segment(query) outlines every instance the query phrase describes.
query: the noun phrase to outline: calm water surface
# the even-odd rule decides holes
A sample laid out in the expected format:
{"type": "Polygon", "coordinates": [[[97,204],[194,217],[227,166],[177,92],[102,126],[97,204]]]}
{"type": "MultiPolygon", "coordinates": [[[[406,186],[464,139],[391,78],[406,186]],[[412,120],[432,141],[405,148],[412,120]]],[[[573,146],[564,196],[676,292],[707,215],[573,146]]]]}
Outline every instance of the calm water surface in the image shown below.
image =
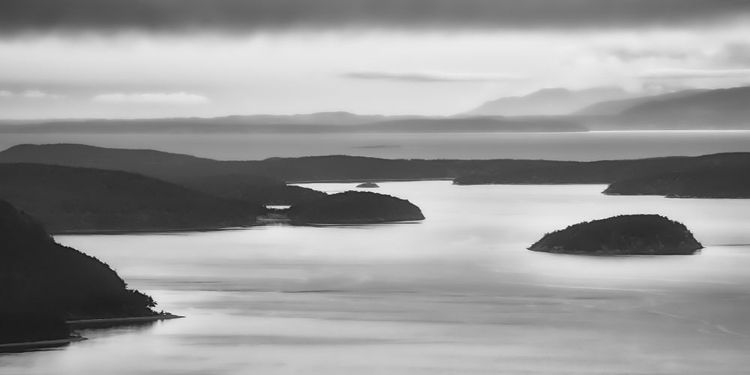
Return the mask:
{"type": "Polygon", "coordinates": [[[569,160],[590,160],[635,158],[682,155],[692,156],[722,152],[750,152],[750,131],[636,131],[632,132],[543,133],[489,133],[443,134],[299,134],[274,135],[264,134],[10,134],[0,135],[0,150],[21,143],[80,143],[106,147],[147,149],[153,149],[219,159],[244,160],[257,160],[272,157],[295,157],[315,155],[351,155],[387,158],[416,158],[433,159],[442,158],[475,159],[510,158],[569,160]]]}
{"type": "MultiPolygon", "coordinates": [[[[131,286],[152,294],[160,303],[159,307],[188,317],[144,326],[82,332],[91,339],[62,349],[0,356],[0,374],[37,374],[463,374],[747,374],[750,362],[750,200],[678,200],[653,197],[612,197],[599,194],[605,186],[454,186],[447,182],[382,183],[380,191],[406,198],[420,206],[428,220],[417,223],[358,226],[306,227],[273,226],[203,233],[96,236],[57,236],[57,240],[108,262],[131,286]],[[529,252],[525,248],[547,232],[578,222],[621,213],[660,213],[685,223],[706,247],[699,255],[664,257],[586,257],[529,252]]],[[[352,184],[312,184],[308,186],[332,192],[352,189],[352,184]]]]}

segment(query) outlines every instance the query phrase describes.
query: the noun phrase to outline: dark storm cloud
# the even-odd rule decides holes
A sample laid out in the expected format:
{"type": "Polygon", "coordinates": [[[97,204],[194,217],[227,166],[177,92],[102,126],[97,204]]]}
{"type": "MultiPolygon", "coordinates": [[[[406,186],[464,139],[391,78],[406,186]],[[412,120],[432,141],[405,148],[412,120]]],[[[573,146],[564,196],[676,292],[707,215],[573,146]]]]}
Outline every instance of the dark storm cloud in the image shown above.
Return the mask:
{"type": "Polygon", "coordinates": [[[101,32],[127,30],[154,32],[212,31],[223,32],[245,32],[306,29],[376,28],[397,29],[440,29],[547,28],[606,28],[696,24],[707,24],[747,16],[750,11],[750,1],[745,0],[288,0],[0,0],[0,32],[5,34],[45,32],[101,32]]]}

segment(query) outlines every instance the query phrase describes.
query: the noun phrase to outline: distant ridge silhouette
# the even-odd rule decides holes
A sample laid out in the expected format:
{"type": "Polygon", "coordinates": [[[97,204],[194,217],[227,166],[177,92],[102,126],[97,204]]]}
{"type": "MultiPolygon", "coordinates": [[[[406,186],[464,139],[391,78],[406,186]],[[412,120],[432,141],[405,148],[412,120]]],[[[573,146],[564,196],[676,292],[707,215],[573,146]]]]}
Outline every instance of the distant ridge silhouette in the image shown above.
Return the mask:
{"type": "Polygon", "coordinates": [[[563,88],[552,88],[542,89],[524,96],[505,97],[487,102],[472,110],[462,114],[464,116],[540,116],[567,115],[595,103],[607,100],[612,100],[628,98],[633,95],[618,87],[601,87],[577,91],[570,90],[563,88]]]}

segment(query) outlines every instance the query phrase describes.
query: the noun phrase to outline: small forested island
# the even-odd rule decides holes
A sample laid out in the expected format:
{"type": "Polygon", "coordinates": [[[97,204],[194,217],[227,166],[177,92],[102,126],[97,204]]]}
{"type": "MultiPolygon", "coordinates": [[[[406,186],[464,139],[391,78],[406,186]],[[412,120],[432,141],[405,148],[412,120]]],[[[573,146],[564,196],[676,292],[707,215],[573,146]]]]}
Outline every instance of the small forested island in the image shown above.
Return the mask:
{"type": "Polygon", "coordinates": [[[387,195],[368,192],[349,191],[341,193],[334,194],[312,201],[293,205],[286,212],[292,223],[297,224],[364,224],[422,220],[424,217],[419,207],[406,200],[387,195]]]}
{"type": "Polygon", "coordinates": [[[365,183],[361,183],[356,186],[358,188],[379,188],[379,185],[373,182],[363,182],[365,183]]]}
{"type": "Polygon", "coordinates": [[[56,243],[39,223],[27,214],[19,211],[8,202],[0,200],[0,344],[69,339],[71,333],[65,321],[71,320],[150,317],[155,319],[172,316],[158,314],[152,309],[157,305],[151,297],[136,290],[128,289],[126,283],[108,266],[95,258],[56,243]]]}
{"type": "Polygon", "coordinates": [[[609,185],[603,194],[614,195],[659,195],[674,198],[728,198],[743,199],[750,198],[750,174],[748,174],[748,165],[739,165],[737,166],[718,166],[689,169],[683,171],[642,176],[620,180],[609,185]]]}
{"type": "Polygon", "coordinates": [[[703,247],[683,224],[658,215],[622,215],[605,219],[575,224],[564,229],[547,234],[541,239],[530,247],[528,250],[555,253],[603,255],[691,255],[703,247]]]}

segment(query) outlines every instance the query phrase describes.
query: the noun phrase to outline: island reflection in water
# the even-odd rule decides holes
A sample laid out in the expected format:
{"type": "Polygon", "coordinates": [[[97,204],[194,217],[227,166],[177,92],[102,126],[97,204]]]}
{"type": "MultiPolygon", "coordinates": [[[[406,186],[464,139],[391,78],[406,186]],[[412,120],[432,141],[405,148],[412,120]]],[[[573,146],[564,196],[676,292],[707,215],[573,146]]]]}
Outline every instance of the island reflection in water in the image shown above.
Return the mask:
{"type": "MultiPolygon", "coordinates": [[[[0,356],[0,374],[246,374],[479,374],[558,373],[738,374],[750,367],[750,328],[747,323],[750,306],[750,200],[680,200],[655,197],[624,197],[600,195],[605,186],[456,186],[443,182],[380,183],[379,192],[406,198],[421,207],[427,219],[423,222],[366,226],[311,227],[274,226],[204,233],[97,236],[57,236],[57,240],[108,262],[131,286],[152,294],[164,309],[188,318],[162,322],[145,329],[85,331],[90,340],[59,350],[0,356]],[[525,249],[545,233],[582,221],[627,213],[658,213],[684,223],[707,248],[694,256],[644,257],[592,257],[536,253],[525,249]]],[[[335,192],[353,188],[354,184],[309,184],[314,188],[335,192]]]]}

